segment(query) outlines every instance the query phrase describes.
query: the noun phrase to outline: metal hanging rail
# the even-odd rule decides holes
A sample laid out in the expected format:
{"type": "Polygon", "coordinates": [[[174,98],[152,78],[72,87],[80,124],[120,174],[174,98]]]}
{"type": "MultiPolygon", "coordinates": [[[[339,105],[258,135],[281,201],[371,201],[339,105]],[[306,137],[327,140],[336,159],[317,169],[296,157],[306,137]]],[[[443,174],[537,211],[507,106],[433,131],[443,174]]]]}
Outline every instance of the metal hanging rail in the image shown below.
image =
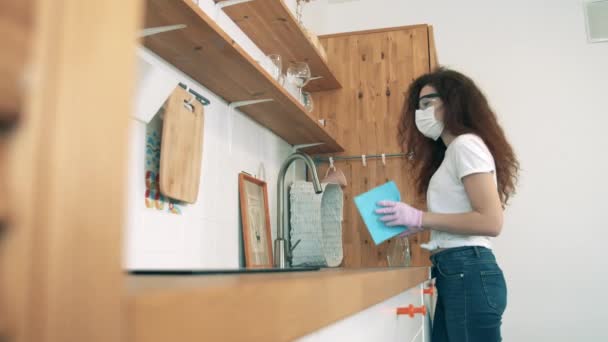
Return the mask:
{"type": "Polygon", "coordinates": [[[378,159],[400,157],[406,157],[411,158],[414,154],[410,152],[411,153],[398,153],[384,154],[362,155],[345,156],[323,157],[315,157],[313,160],[317,163],[324,163],[331,162],[331,160],[335,161],[340,160],[355,160],[359,159],[363,160],[368,159],[378,159]]]}

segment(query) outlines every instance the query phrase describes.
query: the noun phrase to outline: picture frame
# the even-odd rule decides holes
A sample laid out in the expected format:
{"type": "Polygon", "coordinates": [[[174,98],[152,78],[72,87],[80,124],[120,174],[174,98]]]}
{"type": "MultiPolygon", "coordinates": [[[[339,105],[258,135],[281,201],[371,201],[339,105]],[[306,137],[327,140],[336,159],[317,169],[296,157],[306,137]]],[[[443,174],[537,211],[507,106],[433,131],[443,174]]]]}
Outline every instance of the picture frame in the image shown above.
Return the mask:
{"type": "Polygon", "coordinates": [[[246,267],[249,268],[273,268],[273,260],[272,241],[267,186],[266,182],[255,178],[245,173],[239,173],[239,188],[240,208],[242,224],[242,233],[246,267]]]}

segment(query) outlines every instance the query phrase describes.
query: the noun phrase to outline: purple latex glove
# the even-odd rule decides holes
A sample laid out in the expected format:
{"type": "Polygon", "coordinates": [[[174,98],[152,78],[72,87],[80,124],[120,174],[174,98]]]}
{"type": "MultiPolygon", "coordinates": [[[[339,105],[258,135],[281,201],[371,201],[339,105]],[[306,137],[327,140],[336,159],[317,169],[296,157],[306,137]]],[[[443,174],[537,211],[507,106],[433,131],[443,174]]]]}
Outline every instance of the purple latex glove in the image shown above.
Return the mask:
{"type": "Polygon", "coordinates": [[[389,227],[398,226],[405,226],[409,228],[407,232],[415,230],[418,232],[422,230],[422,218],[423,212],[410,206],[407,204],[401,202],[387,201],[381,201],[377,204],[385,208],[376,209],[376,213],[385,215],[379,219],[389,227]]]}

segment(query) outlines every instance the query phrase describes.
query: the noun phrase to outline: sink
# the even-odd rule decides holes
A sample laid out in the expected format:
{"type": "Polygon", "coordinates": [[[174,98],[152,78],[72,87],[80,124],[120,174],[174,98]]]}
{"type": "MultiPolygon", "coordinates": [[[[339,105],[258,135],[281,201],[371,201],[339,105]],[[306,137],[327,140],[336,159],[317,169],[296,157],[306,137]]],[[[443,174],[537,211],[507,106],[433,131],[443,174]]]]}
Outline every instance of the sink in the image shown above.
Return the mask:
{"type": "Polygon", "coordinates": [[[223,269],[211,269],[189,270],[129,270],[128,273],[135,275],[209,275],[232,274],[264,273],[291,272],[299,272],[316,271],[321,268],[317,266],[298,266],[300,267],[280,268],[245,268],[223,269]]]}

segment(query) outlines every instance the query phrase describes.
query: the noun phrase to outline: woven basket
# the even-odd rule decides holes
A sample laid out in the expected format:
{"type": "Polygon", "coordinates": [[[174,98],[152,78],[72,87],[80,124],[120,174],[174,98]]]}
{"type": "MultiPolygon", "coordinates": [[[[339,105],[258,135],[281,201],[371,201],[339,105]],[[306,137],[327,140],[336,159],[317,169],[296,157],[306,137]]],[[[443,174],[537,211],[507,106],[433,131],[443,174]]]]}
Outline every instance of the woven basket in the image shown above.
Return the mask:
{"type": "Polygon", "coordinates": [[[334,184],[321,184],[324,190],[322,194],[315,194],[312,183],[303,181],[295,181],[291,187],[290,192],[290,242],[292,246],[300,239],[299,245],[292,251],[292,266],[325,266],[334,267],[340,265],[343,257],[342,240],[342,222],[343,194],[341,188],[334,184]]]}

